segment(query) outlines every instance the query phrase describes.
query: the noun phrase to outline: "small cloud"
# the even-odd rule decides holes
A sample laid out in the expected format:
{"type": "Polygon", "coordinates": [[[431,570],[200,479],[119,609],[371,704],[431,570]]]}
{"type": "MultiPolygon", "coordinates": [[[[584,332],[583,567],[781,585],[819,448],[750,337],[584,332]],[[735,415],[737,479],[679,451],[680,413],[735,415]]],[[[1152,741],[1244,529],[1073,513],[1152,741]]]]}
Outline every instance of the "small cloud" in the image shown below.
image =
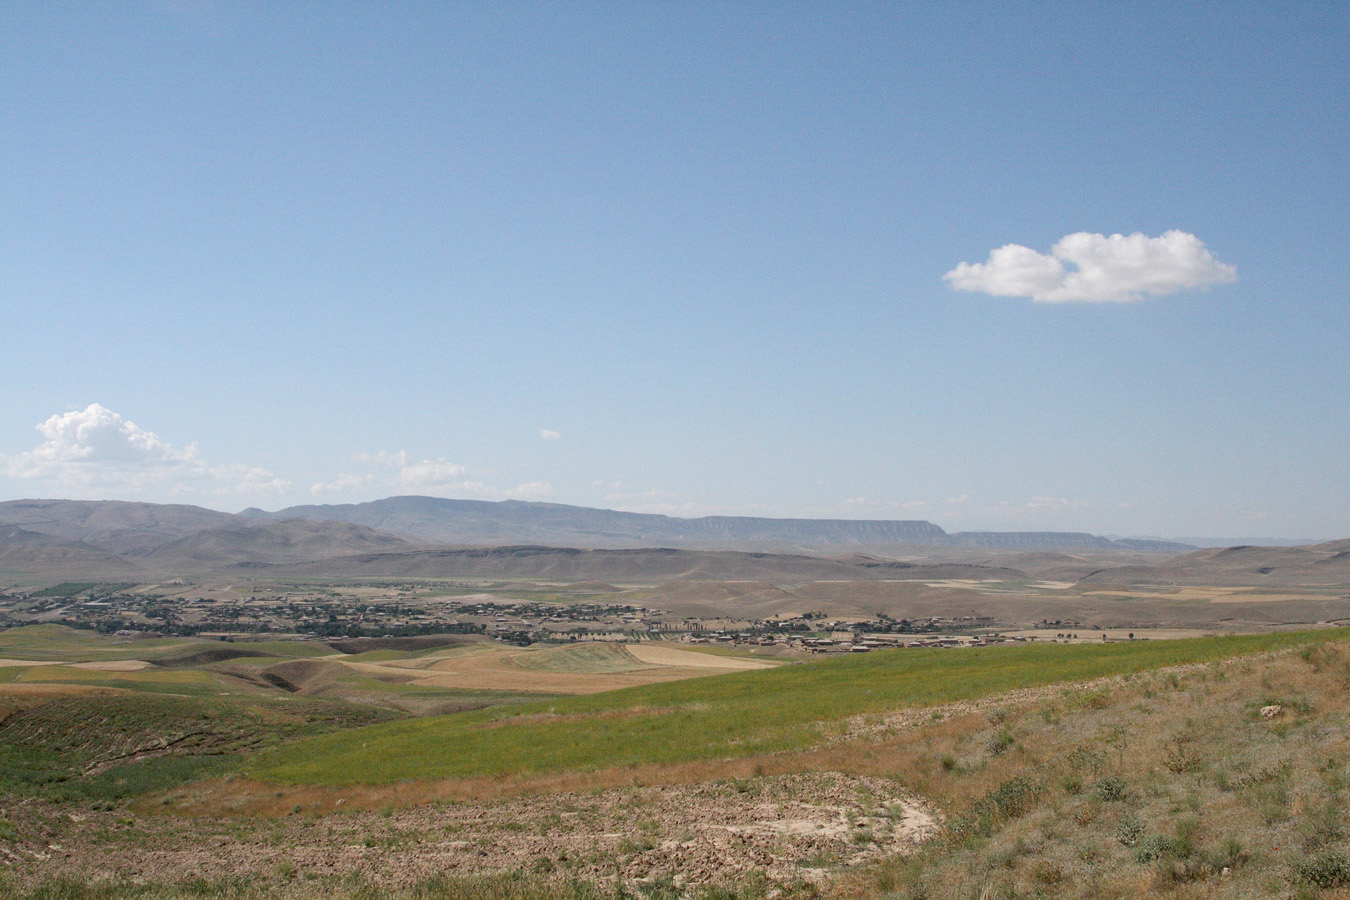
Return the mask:
{"type": "Polygon", "coordinates": [[[373,468],[375,472],[339,474],[332,482],[314,484],[311,490],[316,493],[341,492],[377,485],[385,489],[416,492],[441,492],[449,490],[477,493],[482,491],[483,485],[464,479],[467,471],[464,466],[445,459],[415,459],[405,451],[381,451],[374,453],[362,453],[355,456],[354,461],[373,468]]]}
{"type": "Polygon", "coordinates": [[[604,502],[615,509],[624,511],[685,517],[695,517],[717,513],[717,510],[692,501],[686,500],[674,492],[653,489],[641,492],[625,492],[621,491],[609,493],[604,496],[604,502]]]}
{"type": "Polygon", "coordinates": [[[902,501],[864,496],[847,497],[830,505],[798,508],[791,514],[795,517],[864,520],[911,520],[931,517],[934,511],[933,504],[923,500],[902,501]]]}
{"type": "Polygon", "coordinates": [[[376,481],[376,476],[372,474],[362,474],[342,473],[329,482],[319,482],[312,485],[310,489],[313,494],[348,493],[367,487],[376,481]]]}
{"type": "Polygon", "coordinates": [[[212,464],[202,458],[195,443],[179,448],[95,402],[82,410],[53,415],[36,427],[45,440],[34,449],[12,455],[0,455],[0,473],[14,478],[43,481],[82,491],[111,491],[133,495],[157,492],[181,495],[203,490],[215,495],[282,493],[290,487],[289,482],[263,469],[243,464],[212,464]]]}
{"type": "Polygon", "coordinates": [[[506,493],[513,499],[528,500],[535,500],[550,496],[553,492],[552,486],[546,482],[531,482],[522,484],[506,493]]]}
{"type": "Polygon", "coordinates": [[[961,263],[943,276],[955,289],[998,296],[1027,297],[1042,303],[1086,302],[1131,302],[1141,300],[1145,294],[1160,296],[1186,289],[1236,281],[1236,267],[1217,261],[1199,238],[1183,231],[1170,230],[1155,239],[1142,233],[1105,235],[1083,232],[1067,235],[1052,247],[1049,256],[1015,243],[993,250],[985,263],[961,263]]]}
{"type": "Polygon", "coordinates": [[[540,429],[540,439],[552,441],[561,439],[562,435],[559,431],[548,429],[540,429]]]}
{"type": "Polygon", "coordinates": [[[357,454],[352,461],[365,467],[365,471],[343,472],[331,479],[313,484],[310,490],[317,495],[389,494],[394,493],[422,494],[436,496],[467,496],[484,499],[539,499],[553,494],[553,488],[546,482],[526,482],[506,491],[473,479],[467,467],[443,458],[416,458],[401,450],[357,454]]]}

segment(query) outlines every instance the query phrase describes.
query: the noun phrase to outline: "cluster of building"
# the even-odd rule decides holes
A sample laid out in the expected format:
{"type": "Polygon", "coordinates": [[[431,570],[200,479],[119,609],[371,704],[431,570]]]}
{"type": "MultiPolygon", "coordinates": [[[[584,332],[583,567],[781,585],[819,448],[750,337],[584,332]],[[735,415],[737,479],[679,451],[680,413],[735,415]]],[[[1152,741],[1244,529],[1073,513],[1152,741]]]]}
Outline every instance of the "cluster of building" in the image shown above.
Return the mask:
{"type": "MultiPolygon", "coordinates": [[[[450,633],[475,633],[518,645],[596,640],[623,642],[659,639],[814,653],[860,653],[894,647],[965,647],[1037,639],[1031,635],[1007,636],[996,633],[999,622],[988,616],[894,618],[880,614],[862,621],[829,618],[821,611],[754,621],[673,616],[670,611],[582,597],[558,602],[493,596],[483,593],[483,585],[316,585],[287,590],[279,587],[207,588],[173,582],[159,586],[67,584],[32,593],[0,591],[0,626],[52,622],[109,633],[155,633],[227,638],[255,634],[332,639],[364,637],[406,637],[450,633]]],[[[1079,625],[1063,620],[1039,623],[1040,627],[1079,625]]],[[[1075,632],[1059,632],[1049,640],[1078,638],[1075,632]]]]}

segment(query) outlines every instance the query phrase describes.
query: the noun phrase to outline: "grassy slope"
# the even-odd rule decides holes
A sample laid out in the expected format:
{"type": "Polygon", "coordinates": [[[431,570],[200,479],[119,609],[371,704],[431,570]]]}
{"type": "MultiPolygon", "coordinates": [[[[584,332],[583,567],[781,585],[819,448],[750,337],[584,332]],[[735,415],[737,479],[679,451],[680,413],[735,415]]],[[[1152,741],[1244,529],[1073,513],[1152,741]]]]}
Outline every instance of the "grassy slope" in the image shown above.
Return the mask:
{"type": "MultiPolygon", "coordinates": [[[[231,756],[287,739],[389,719],[390,712],[337,702],[254,697],[183,696],[183,692],[156,695],[141,685],[136,692],[104,692],[54,697],[39,703],[0,705],[0,796],[36,794],[50,799],[119,798],[168,787],[183,780],[210,774],[229,765],[231,756]],[[81,777],[93,767],[100,773],[90,777],[81,777]],[[172,744],[172,753],[165,752],[165,743],[172,744]],[[132,763],[132,757],[148,757],[132,763]]],[[[196,672],[171,672],[166,675],[202,675],[196,672]]]]}
{"type": "Polygon", "coordinates": [[[590,770],[605,767],[736,757],[803,748],[820,740],[820,724],[855,715],[971,698],[1025,687],[1084,680],[1345,638],[1350,632],[1326,631],[1094,645],[1021,645],[968,650],[903,650],[624,690],[545,703],[391,723],[294,742],[267,755],[252,767],[251,774],[265,781],[320,784],[389,783],[403,780],[590,770]]]}

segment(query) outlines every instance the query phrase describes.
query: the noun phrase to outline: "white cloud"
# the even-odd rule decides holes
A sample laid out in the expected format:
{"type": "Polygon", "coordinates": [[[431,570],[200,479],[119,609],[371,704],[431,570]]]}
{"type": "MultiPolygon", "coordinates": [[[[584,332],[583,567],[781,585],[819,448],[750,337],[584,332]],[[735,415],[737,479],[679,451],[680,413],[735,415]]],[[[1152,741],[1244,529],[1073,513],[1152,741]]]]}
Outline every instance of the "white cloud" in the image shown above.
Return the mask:
{"type": "Polygon", "coordinates": [[[923,500],[900,501],[871,498],[864,496],[845,499],[838,508],[817,511],[820,516],[833,517],[841,514],[848,518],[892,519],[897,517],[906,519],[933,514],[933,504],[923,500]]]}
{"type": "Polygon", "coordinates": [[[0,455],[0,473],[13,478],[47,482],[72,491],[102,491],[141,496],[149,492],[180,494],[204,491],[217,495],[246,494],[277,494],[287,489],[290,483],[266,470],[242,464],[213,465],[202,459],[195,443],[182,448],[174,446],[96,402],[81,410],[53,415],[36,427],[44,439],[35,449],[11,455],[0,455]]]}
{"type": "Polygon", "coordinates": [[[683,498],[674,492],[653,489],[641,492],[627,492],[617,491],[606,494],[603,499],[604,503],[614,509],[631,512],[658,514],[681,517],[696,517],[720,513],[721,511],[683,498]]]}
{"type": "Polygon", "coordinates": [[[369,468],[363,472],[344,472],[329,481],[322,481],[311,485],[311,492],[318,495],[367,493],[372,494],[409,493],[435,495],[466,495],[486,499],[511,498],[525,500],[537,500],[551,496],[555,491],[549,482],[536,481],[523,483],[507,490],[491,487],[468,476],[468,468],[444,459],[415,459],[405,451],[380,451],[375,453],[362,453],[353,457],[353,461],[369,468]]]}
{"type": "Polygon", "coordinates": [[[523,500],[537,500],[553,495],[553,487],[548,482],[527,482],[519,485],[506,493],[512,498],[523,500]]]}
{"type": "Polygon", "coordinates": [[[563,435],[558,431],[549,429],[540,429],[540,436],[542,440],[559,440],[563,435]]]}
{"type": "Polygon", "coordinates": [[[1077,530],[1092,509],[1091,504],[1081,500],[1042,496],[1034,496],[1023,502],[1001,501],[991,506],[982,506],[962,511],[962,518],[978,523],[961,530],[984,530],[991,527],[997,530],[1077,530]]]}
{"type": "Polygon", "coordinates": [[[1140,301],[1145,294],[1164,295],[1186,289],[1236,281],[1236,267],[1217,261],[1199,238],[1183,231],[1171,230],[1153,239],[1141,233],[1104,235],[1083,232],[1067,235],[1052,247],[1049,256],[1013,243],[993,250],[985,263],[961,263],[943,276],[955,289],[999,296],[1030,297],[1038,303],[1140,301]]]}
{"type": "MultiPolygon", "coordinates": [[[[339,475],[332,486],[339,488],[352,488],[372,484],[380,484],[390,489],[418,492],[434,492],[455,491],[480,492],[484,485],[464,479],[467,471],[464,466],[445,459],[414,459],[405,451],[357,454],[354,461],[376,468],[376,473],[355,474],[347,473],[339,475]]],[[[315,485],[315,491],[327,486],[315,485]]]]}
{"type": "Polygon", "coordinates": [[[467,467],[444,458],[418,459],[401,450],[357,454],[352,461],[366,467],[366,471],[340,473],[331,480],[317,482],[309,489],[316,495],[388,494],[465,495],[487,498],[514,496],[519,492],[551,490],[545,483],[532,483],[520,486],[513,491],[496,490],[470,477],[467,467]]]}
{"type": "Polygon", "coordinates": [[[339,473],[332,481],[314,483],[309,490],[315,494],[351,493],[375,484],[378,479],[376,475],[369,473],[339,473]]]}

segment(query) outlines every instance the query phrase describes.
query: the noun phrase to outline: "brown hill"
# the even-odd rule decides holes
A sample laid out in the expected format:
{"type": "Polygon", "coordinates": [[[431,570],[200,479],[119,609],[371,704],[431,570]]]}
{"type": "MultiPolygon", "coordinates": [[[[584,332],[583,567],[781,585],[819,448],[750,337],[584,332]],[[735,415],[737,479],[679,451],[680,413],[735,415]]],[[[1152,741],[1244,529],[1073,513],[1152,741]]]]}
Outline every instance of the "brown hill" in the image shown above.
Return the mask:
{"type": "Polygon", "coordinates": [[[0,503],[0,525],[14,525],[27,531],[50,535],[68,541],[81,541],[98,549],[118,554],[148,550],[171,540],[209,528],[222,526],[237,518],[230,514],[193,506],[111,501],[17,500],[0,503]]]}
{"type": "Polygon", "coordinates": [[[860,557],[845,560],[801,555],[665,549],[586,550],[573,548],[522,546],[369,554],[266,568],[266,573],[273,576],[386,577],[446,577],[537,578],[565,581],[601,581],[623,583],[649,583],[680,579],[708,581],[752,580],[773,581],[987,578],[1001,579],[1025,577],[1018,570],[947,563],[928,565],[860,557]]]}
{"type": "Polygon", "coordinates": [[[1179,585],[1316,587],[1350,585],[1350,541],[1336,541],[1317,545],[1286,547],[1243,546],[1202,550],[1173,557],[1161,564],[1108,567],[1083,577],[1080,583],[1090,584],[1143,585],[1179,585]]]}
{"type": "Polygon", "coordinates": [[[0,574],[23,577],[43,577],[51,574],[56,576],[54,580],[89,578],[100,579],[138,579],[144,575],[143,570],[113,554],[80,541],[70,541],[9,525],[0,527],[0,574]]]}
{"type": "Polygon", "coordinates": [[[224,526],[200,531],[137,554],[128,555],[146,569],[159,572],[182,574],[196,573],[239,564],[262,565],[308,562],[349,555],[407,551],[418,546],[395,536],[350,523],[289,520],[279,522],[236,520],[224,526]]]}

